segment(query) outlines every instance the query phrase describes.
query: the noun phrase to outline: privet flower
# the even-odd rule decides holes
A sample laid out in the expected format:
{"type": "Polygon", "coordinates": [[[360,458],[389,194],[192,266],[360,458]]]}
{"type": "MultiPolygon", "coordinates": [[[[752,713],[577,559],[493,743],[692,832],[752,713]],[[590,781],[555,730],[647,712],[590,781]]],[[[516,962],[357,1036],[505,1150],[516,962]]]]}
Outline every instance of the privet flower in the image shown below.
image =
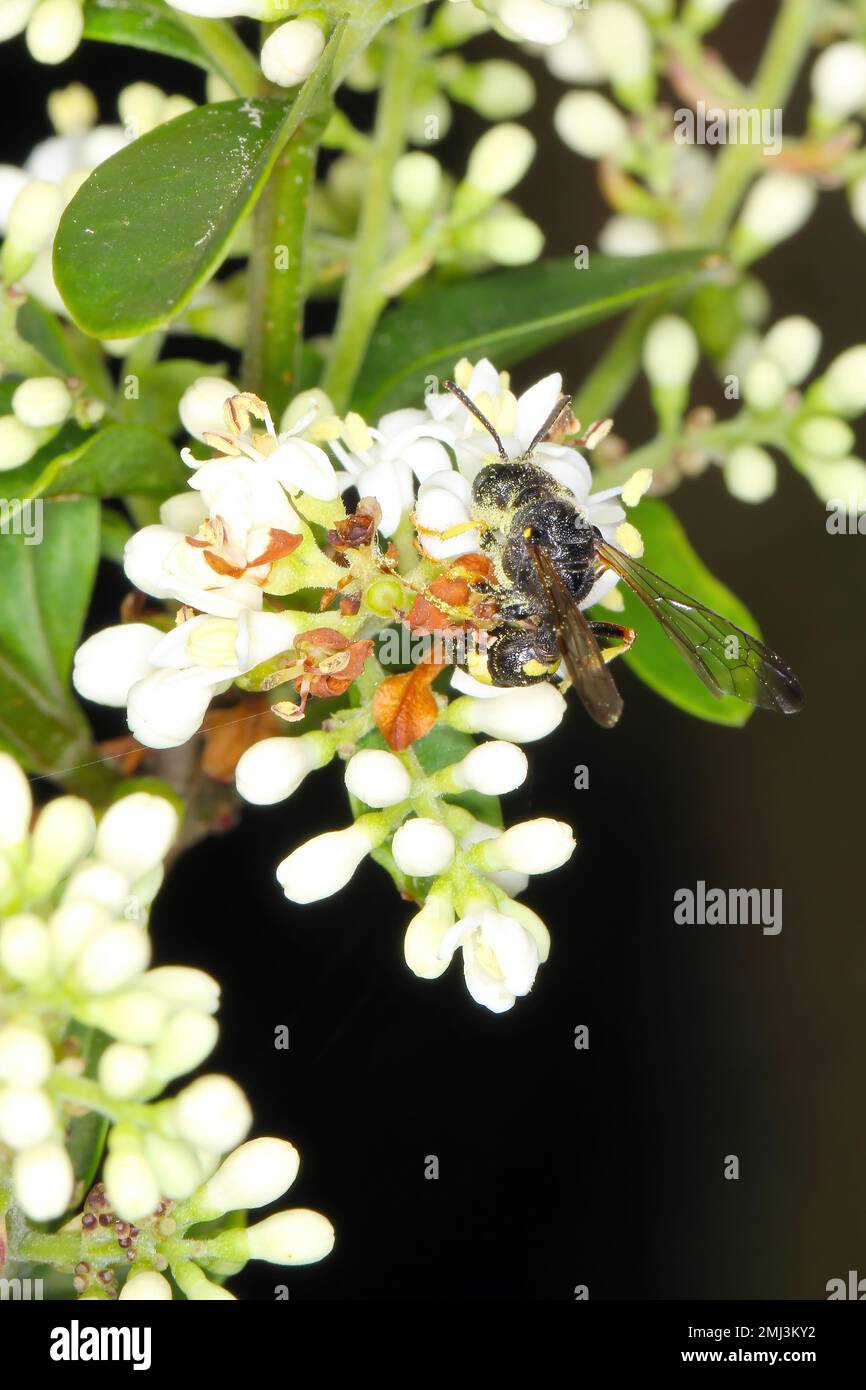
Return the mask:
{"type": "Polygon", "coordinates": [[[314,69],[324,49],[325,35],[320,25],[312,19],[300,18],[281,24],[268,35],[261,50],[261,64],[264,75],[269,81],[282,87],[293,87],[304,81],[314,69]]]}

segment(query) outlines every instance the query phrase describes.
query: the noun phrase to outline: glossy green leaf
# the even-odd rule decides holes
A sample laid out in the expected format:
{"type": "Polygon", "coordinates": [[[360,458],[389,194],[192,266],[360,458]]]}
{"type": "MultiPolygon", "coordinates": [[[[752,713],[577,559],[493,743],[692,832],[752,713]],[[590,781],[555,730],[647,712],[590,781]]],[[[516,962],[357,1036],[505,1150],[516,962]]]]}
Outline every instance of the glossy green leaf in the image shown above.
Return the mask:
{"type": "Polygon", "coordinates": [[[76,322],[90,335],[106,338],[134,336],[167,322],[178,314],[219,265],[240,221],[250,210],[283,147],[301,123],[329,100],[329,71],[341,30],[335,30],[319,64],[290,106],[271,99],[246,99],[202,106],[152,130],[100,165],[83,185],[64,212],[54,245],[54,272],[58,288],[76,322]]]}
{"type": "Polygon", "coordinates": [[[78,377],[98,399],[109,401],[112,393],[112,383],[103,358],[100,345],[82,334],[71,324],[63,323],[36,299],[28,297],[17,313],[16,330],[22,341],[31,345],[45,361],[47,367],[67,378],[78,377]]]}
{"type": "Polygon", "coordinates": [[[13,498],[48,497],[75,493],[99,497],[117,497],[132,493],[164,498],[184,489],[189,475],[174,445],[157,430],[148,425],[110,424],[101,430],[85,432],[70,423],[26,465],[5,475],[3,481],[4,494],[13,498]]]}
{"type": "Polygon", "coordinates": [[[160,0],[84,0],[84,38],[157,52],[190,62],[207,70],[210,66],[205,52],[178,15],[160,0]]]}
{"type": "MultiPolygon", "coordinates": [[[[684,711],[712,722],[735,727],[744,726],[752,712],[752,707],[732,697],[715,698],[688,666],[673,643],[644,605],[621,583],[618,588],[625,601],[625,610],[621,617],[601,608],[594,609],[594,617],[625,623],[637,630],[638,638],[624,660],[648,686],[684,711]]],[[[744,604],[706,568],[692,547],[680,523],[669,506],[658,499],[645,499],[629,516],[641,532],[645,548],[642,562],[671,583],[755,636],[761,636],[758,624],[744,604]]]]}
{"type": "Polygon", "coordinates": [[[45,773],[58,771],[93,756],[89,731],[69,688],[71,664],[89,602],[98,560],[100,528],[99,504],[93,498],[47,502],[22,514],[18,532],[0,535],[0,745],[14,753],[28,770],[45,773]]]}
{"type": "Polygon", "coordinates": [[[568,258],[500,272],[430,290],[386,313],[374,334],[355,391],[355,408],[370,416],[422,401],[427,377],[449,376],[462,356],[474,361],[486,355],[500,368],[518,363],[537,351],[648,298],[683,286],[695,277],[705,253],[689,250],[642,257],[616,259],[594,256],[589,267],[579,271],[568,258]]]}

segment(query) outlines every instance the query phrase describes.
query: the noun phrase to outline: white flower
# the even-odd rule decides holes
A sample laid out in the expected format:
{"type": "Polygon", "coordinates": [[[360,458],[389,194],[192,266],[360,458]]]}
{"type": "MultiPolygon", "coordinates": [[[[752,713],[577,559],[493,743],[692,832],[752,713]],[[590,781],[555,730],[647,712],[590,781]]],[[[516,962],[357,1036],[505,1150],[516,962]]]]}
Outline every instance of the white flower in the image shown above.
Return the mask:
{"type": "MultiPolygon", "coordinates": [[[[860,229],[866,231],[866,175],[862,175],[849,185],[848,193],[852,217],[860,229]]],[[[2,227],[2,182],[0,182],[0,227],[2,227]]]]}
{"type": "Polygon", "coordinates": [[[319,835],[301,845],[284,859],[277,868],[277,877],[287,898],[299,904],[309,903],[334,894],[348,883],[361,862],[373,846],[373,839],[364,825],[357,823],[349,827],[319,835]]]}
{"type": "Polygon", "coordinates": [[[165,635],[158,629],[145,623],[130,623],[104,629],[86,640],[74,655],[73,682],[77,691],[83,698],[113,707],[126,706],[130,688],[152,670],[150,655],[165,635]]]}
{"type": "Polygon", "coordinates": [[[270,805],[284,800],[295,792],[309,772],[323,765],[330,756],[331,748],[328,740],[321,734],[313,733],[300,736],[277,736],[259,741],[246,750],[239,760],[236,769],[237,792],[248,802],[259,805],[270,805]]]}
{"type": "Polygon", "coordinates": [[[610,218],[600,232],[598,240],[599,249],[606,255],[623,257],[648,255],[663,249],[665,243],[663,235],[657,223],[646,218],[621,214],[616,214],[610,218]]]}
{"type": "Polygon", "coordinates": [[[527,0],[494,0],[496,16],[509,37],[546,46],[557,45],[567,36],[572,24],[572,17],[568,12],[575,0],[527,0]]]}
{"type": "Polygon", "coordinates": [[[47,931],[42,919],[32,914],[21,914],[5,918],[0,924],[0,966],[15,982],[26,983],[38,981],[48,972],[51,962],[50,944],[47,931]]]}
{"type": "Polygon", "coordinates": [[[93,844],[96,832],[95,819],[90,805],[79,797],[63,796],[49,803],[38,816],[31,839],[31,857],[27,875],[28,888],[35,893],[48,892],[76,864],[88,854],[93,844]]]}
{"type": "Polygon", "coordinates": [[[651,71],[652,57],[652,43],[649,29],[644,19],[632,5],[623,0],[595,0],[586,12],[585,25],[588,41],[598,62],[615,88],[621,89],[624,95],[641,91],[651,71]]]}
{"type": "Polygon", "coordinates": [[[361,749],[348,761],[345,771],[345,783],[349,793],[367,805],[376,808],[382,808],[398,804],[410,795],[412,780],[403,763],[392,753],[383,750],[361,749]]]}
{"type": "Polygon", "coordinates": [[[286,1192],[296,1178],[300,1161],[297,1149],[286,1141],[275,1138],[263,1137],[246,1142],[230,1154],[196,1197],[196,1211],[204,1219],[215,1217],[230,1211],[251,1209],[267,1205],[276,1200],[286,1192]]]}
{"type": "Polygon", "coordinates": [[[282,87],[293,87],[304,81],[313,71],[324,49],[325,37],[320,25],[310,19],[295,19],[280,25],[268,35],[261,52],[261,64],[264,75],[271,82],[282,87]]]}
{"type": "Polygon", "coordinates": [[[541,959],[536,938],[513,917],[483,906],[458,920],[443,936],[439,948],[439,958],[447,963],[458,949],[462,949],[465,983],[472,998],[495,1013],[505,1012],[513,1006],[517,997],[527,995],[532,987],[541,959]]]}
{"type": "Polygon", "coordinates": [[[77,49],[82,36],[84,24],[83,7],[79,0],[41,0],[30,20],[27,29],[27,45],[31,55],[36,61],[53,65],[64,61],[77,49]]]}
{"type": "Polygon", "coordinates": [[[829,416],[813,416],[802,421],[795,429],[794,434],[798,447],[808,456],[816,460],[822,459],[835,460],[850,454],[855,445],[855,433],[845,421],[829,416]]]}
{"type": "Polygon", "coordinates": [[[13,848],[23,843],[27,837],[33,806],[28,779],[17,763],[9,754],[0,752],[0,849],[13,848]]]}
{"type": "Polygon", "coordinates": [[[27,1087],[40,1085],[46,1080],[53,1066],[53,1056],[51,1048],[45,1036],[36,1026],[11,1022],[0,1027],[0,1081],[27,1087]]]}
{"type": "Polygon", "coordinates": [[[0,417],[0,472],[14,470],[30,460],[39,448],[43,438],[39,433],[26,426],[22,425],[13,414],[0,417]]]}
{"type": "Polygon", "coordinates": [[[409,877],[426,877],[438,875],[451,863],[456,847],[453,835],[442,823],[426,817],[415,817],[403,823],[394,834],[391,848],[396,865],[409,877]]]}
{"type": "Polygon", "coordinates": [[[450,897],[431,892],[420,911],[410,920],[404,939],[404,957],[409,968],[418,978],[435,979],[442,975],[448,967],[448,960],[443,960],[439,953],[440,947],[445,934],[454,922],[454,912],[450,897]]]}
{"type": "Polygon", "coordinates": [[[699,350],[697,338],[690,324],[678,315],[668,314],[655,320],[647,333],[643,347],[643,363],[646,374],[652,385],[663,388],[679,388],[688,384],[698,364],[699,350]]]}
{"type": "Polygon", "coordinates": [[[438,160],[433,156],[421,151],[412,151],[400,157],[395,164],[392,176],[392,189],[395,200],[401,208],[411,213],[422,213],[432,208],[437,201],[442,183],[442,171],[438,160]]]}
{"type": "Polygon", "coordinates": [[[866,105],[866,46],[857,41],[841,41],[829,45],[818,57],[812,70],[811,83],[813,98],[820,113],[834,123],[845,120],[866,105]]]}
{"type": "Polygon", "coordinates": [[[493,737],[521,743],[536,741],[547,736],[559,725],[566,711],[566,700],[550,682],[542,682],[531,686],[504,690],[492,687],[484,688],[484,697],[467,696],[451,703],[448,708],[448,723],[465,732],[483,732],[493,737]]]}
{"type": "Polygon", "coordinates": [[[197,1068],[213,1050],[218,1040],[218,1024],[212,1015],[191,1009],[182,1009],[172,1016],[163,1032],[152,1047],[150,1054],[150,1065],[151,1075],[163,1084],[197,1068]]]}
{"type": "Polygon", "coordinates": [[[614,157],[622,151],[628,140],[628,129],[626,121],[619,110],[603,96],[594,92],[569,92],[561,99],[554,111],[554,126],[561,139],[571,149],[585,158],[594,159],[614,157]]]}
{"type": "Polygon", "coordinates": [[[25,1149],[44,1142],[50,1137],[57,1123],[53,1105],[47,1094],[39,1088],[6,1086],[0,1090],[0,1141],[15,1149],[25,1149]]]}
{"type": "Polygon", "coordinates": [[[563,82],[579,84],[593,84],[605,81],[605,72],[588,39],[584,28],[576,26],[563,40],[548,48],[544,54],[544,59],[551,74],[563,82]]]}
{"type": "Polygon", "coordinates": [[[760,352],[749,364],[742,376],[741,389],[743,398],[749,407],[761,413],[768,413],[777,409],[784,399],[787,387],[784,375],[773,359],[760,352]]]}
{"type": "Polygon", "coordinates": [[[106,1047],[100,1058],[98,1066],[98,1077],[101,1087],[112,1097],[122,1099],[132,1098],[147,1089],[151,1079],[150,1055],[146,1048],[122,1042],[113,1042],[106,1047]]]}
{"type": "Polygon", "coordinates": [[[281,1264],[298,1265],[311,1263],[323,1259],[333,1248],[336,1233],[328,1219],[316,1212],[300,1208],[276,1214],[249,1228],[246,1233],[250,1257],[281,1264]]]}
{"type": "Polygon", "coordinates": [[[238,392],[238,388],[231,382],[224,378],[202,376],[196,379],[186,390],[181,397],[178,408],[181,422],[188,434],[203,442],[206,435],[218,433],[225,428],[225,403],[238,392]]]}
{"type": "MultiPolygon", "coordinates": [[[[114,1143],[104,1163],[103,1174],[107,1195],[114,1210],[122,1219],[131,1222],[139,1221],[152,1214],[161,1199],[161,1192],[152,1168],[145,1154],[137,1144],[114,1143]]],[[[118,1131],[112,1131],[110,1143],[116,1139],[118,1131]]]]}
{"type": "Polygon", "coordinates": [[[173,8],[200,17],[217,19],[244,16],[257,19],[265,19],[275,7],[273,0],[167,0],[173,8]]]}
{"type": "Polygon", "coordinates": [[[38,0],[0,0],[0,41],[14,37],[24,31],[38,0]]]}
{"type": "Polygon", "coordinates": [[[411,510],[414,498],[414,479],[422,481],[433,473],[450,467],[450,458],[426,412],[418,409],[404,409],[383,416],[375,428],[368,428],[357,415],[349,414],[344,422],[341,438],[329,440],[329,447],[344,470],[336,475],[341,493],[354,486],[361,498],[374,498],[381,508],[380,533],[391,536],[397,528],[404,513],[411,510]]]}
{"type": "Polygon", "coordinates": [[[847,417],[854,417],[866,410],[866,345],[857,345],[846,350],[835,359],[817,385],[820,401],[828,410],[847,417]]]}
{"type": "Polygon", "coordinates": [[[126,875],[131,883],[142,877],[163,861],[176,836],[178,825],[178,815],[172,804],[166,798],[143,792],[135,792],[116,801],[103,817],[97,832],[95,851],[100,860],[126,875]]]}

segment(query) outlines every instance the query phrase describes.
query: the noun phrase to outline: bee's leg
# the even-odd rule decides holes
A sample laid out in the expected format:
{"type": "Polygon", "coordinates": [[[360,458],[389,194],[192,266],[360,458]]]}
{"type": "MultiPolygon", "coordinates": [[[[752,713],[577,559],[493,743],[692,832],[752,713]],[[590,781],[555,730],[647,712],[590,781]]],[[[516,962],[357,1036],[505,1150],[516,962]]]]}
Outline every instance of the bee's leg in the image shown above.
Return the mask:
{"type": "Polygon", "coordinates": [[[413,512],[410,518],[419,535],[429,535],[441,540],[447,540],[471,530],[486,531],[488,524],[479,519],[470,519],[442,530],[426,527],[419,523],[413,512]]]}
{"type": "Polygon", "coordinates": [[[635,630],[621,625],[603,621],[592,621],[588,624],[600,647],[604,661],[608,662],[628,651],[635,641],[637,634],[635,630]]]}

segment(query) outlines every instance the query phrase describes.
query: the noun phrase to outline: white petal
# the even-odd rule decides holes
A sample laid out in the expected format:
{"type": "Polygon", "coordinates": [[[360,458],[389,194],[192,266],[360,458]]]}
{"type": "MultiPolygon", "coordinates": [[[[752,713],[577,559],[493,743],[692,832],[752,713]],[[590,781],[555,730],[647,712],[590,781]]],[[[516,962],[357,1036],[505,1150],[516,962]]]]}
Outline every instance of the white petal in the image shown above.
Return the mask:
{"type": "Polygon", "coordinates": [[[538,431],[546,421],[562,395],[562,377],[560,373],[553,373],[536,383],[519,397],[517,403],[517,419],[516,434],[523,448],[526,449],[538,431]]]}
{"type": "Polygon", "coordinates": [[[160,507],[160,521],[162,525],[182,534],[194,536],[207,515],[207,509],[200,494],[191,489],[167,499],[160,507]]]}
{"type": "Polygon", "coordinates": [[[300,439],[290,439],[280,445],[267,462],[268,469],[283,486],[291,492],[301,491],[314,498],[322,500],[331,500],[337,496],[337,483],[334,469],[325,451],[316,445],[300,439]]]}
{"type": "Polygon", "coordinates": [[[78,693],[86,699],[113,707],[125,707],[131,686],[152,670],[151,654],[164,635],[157,628],[141,623],[130,623],[107,628],[88,639],[76,652],[73,670],[73,683],[78,693]]]}
{"type": "Polygon", "coordinates": [[[133,686],[129,694],[127,717],[130,730],[138,741],[152,748],[165,748],[179,746],[188,740],[200,727],[211,699],[224,686],[204,683],[208,674],[202,670],[192,672],[164,669],[155,672],[133,686]]]}

